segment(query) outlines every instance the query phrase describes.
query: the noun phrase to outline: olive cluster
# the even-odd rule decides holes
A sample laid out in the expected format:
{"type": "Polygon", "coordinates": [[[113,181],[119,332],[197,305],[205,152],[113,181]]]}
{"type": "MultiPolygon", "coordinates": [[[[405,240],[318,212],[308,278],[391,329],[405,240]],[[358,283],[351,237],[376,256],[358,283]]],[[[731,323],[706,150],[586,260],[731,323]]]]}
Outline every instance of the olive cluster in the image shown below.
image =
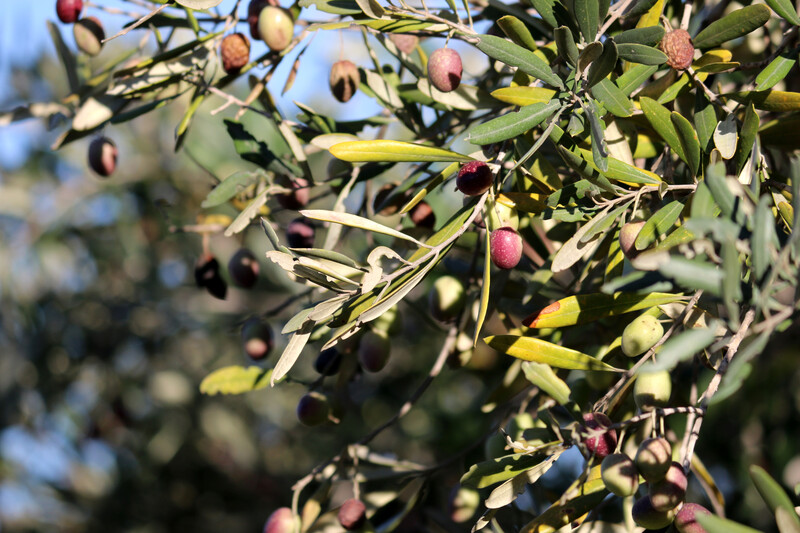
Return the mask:
{"type": "Polygon", "coordinates": [[[607,489],[612,493],[621,497],[631,497],[640,492],[645,493],[634,502],[632,510],[632,518],[640,526],[649,529],[659,529],[674,523],[677,530],[681,533],[701,533],[705,530],[695,521],[695,514],[709,511],[697,504],[684,504],[687,486],[687,476],[682,465],[672,460],[672,447],[668,440],[662,437],[644,439],[632,460],[626,453],[613,453],[606,456],[601,463],[601,477],[607,489]],[[640,477],[644,481],[640,491],[640,477]]]}

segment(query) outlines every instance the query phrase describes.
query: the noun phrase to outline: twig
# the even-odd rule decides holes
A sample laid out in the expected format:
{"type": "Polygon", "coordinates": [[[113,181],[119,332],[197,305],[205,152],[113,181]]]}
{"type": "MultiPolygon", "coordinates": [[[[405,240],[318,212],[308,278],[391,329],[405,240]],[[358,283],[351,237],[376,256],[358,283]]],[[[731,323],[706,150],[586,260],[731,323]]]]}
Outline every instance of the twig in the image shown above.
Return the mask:
{"type": "Polygon", "coordinates": [[[163,4],[148,14],[144,16],[135,22],[131,25],[121,30],[116,34],[112,36],[101,41],[104,44],[109,41],[121,36],[125,35],[132,30],[145,23],[151,18],[159,13],[171,4],[163,4]]]}

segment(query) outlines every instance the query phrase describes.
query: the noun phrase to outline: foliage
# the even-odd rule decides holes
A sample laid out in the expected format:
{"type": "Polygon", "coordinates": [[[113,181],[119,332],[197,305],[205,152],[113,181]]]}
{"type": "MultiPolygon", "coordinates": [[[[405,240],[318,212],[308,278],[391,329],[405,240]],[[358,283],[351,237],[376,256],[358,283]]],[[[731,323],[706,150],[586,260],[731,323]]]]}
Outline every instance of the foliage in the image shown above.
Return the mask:
{"type": "MultiPolygon", "coordinates": [[[[223,37],[245,22],[243,2],[223,14],[219,0],[182,0],[161,5],[123,30],[153,34],[158,50],[144,58],[126,55],[82,68],[55,24],[49,27],[69,81],[69,95],[61,102],[32,104],[4,115],[5,122],[37,117],[69,123],[52,148],[59,149],[167,106],[180,109],[173,146],[181,151],[190,135],[203,136],[197,113],[209,99],[235,114],[223,121],[231,149],[243,160],[207,194],[195,213],[199,221],[176,229],[202,235],[204,256],[211,255],[210,236],[218,234],[234,239],[264,231],[259,243],[274,271],[304,288],[269,315],[281,317],[282,351],[265,366],[209,368],[200,390],[208,394],[244,393],[268,387],[298,387],[324,393],[331,404],[327,424],[342,424],[363,374],[384,344],[358,347],[366,332],[398,336],[391,328],[400,309],[424,314],[412,342],[440,347],[429,369],[392,418],[332,453],[292,487],[292,508],[307,532],[335,528],[339,486],[365,500],[369,529],[427,528],[443,519],[416,512],[436,474],[457,467],[452,458],[429,467],[375,452],[372,441],[412,410],[446,365],[467,366],[486,346],[511,357],[480,411],[492,414],[478,440],[487,442],[487,456],[481,460],[468,443],[449,455],[466,462],[460,486],[480,494],[479,513],[467,518],[475,530],[535,532],[630,523],[630,496],[622,517],[603,512],[609,504],[598,458],[587,452],[586,413],[607,413],[626,453],[652,433],[672,441],[675,460],[702,485],[704,500],[720,515],[726,507],[719,488],[696,451],[710,409],[738,393],[771,338],[794,320],[800,261],[800,238],[793,231],[800,215],[800,170],[796,81],[798,17],[790,1],[748,5],[631,0],[531,0],[530,4],[468,2],[435,10],[399,2],[302,0],[289,7],[297,33],[285,49],[269,50],[233,72],[221,73],[216,52],[223,37]],[[284,91],[306,63],[304,54],[314,33],[359,32],[374,64],[359,66],[359,90],[383,108],[377,115],[344,122],[302,103],[296,118],[282,115],[267,87],[278,66],[294,57],[284,91]],[[427,81],[427,50],[419,45],[405,51],[394,38],[409,35],[469,45],[487,68],[470,67],[457,89],[442,93],[427,81]],[[467,300],[450,320],[433,321],[423,309],[431,279],[446,272],[461,279],[467,300]],[[667,370],[673,378],[670,404],[642,413],[630,394],[638,375],[667,370]],[[513,222],[523,241],[523,261],[510,270],[491,266],[489,233],[513,222]],[[665,331],[641,356],[625,357],[620,346],[626,325],[642,314],[660,319],[665,331]],[[492,171],[492,188],[474,197],[451,192],[460,163],[484,161],[492,171]],[[296,377],[298,360],[330,347],[342,353],[341,369],[334,376],[296,377]],[[694,60],[686,70],[675,70],[674,46],[658,46],[677,27],[692,32],[694,60]],[[580,449],[586,456],[580,475],[555,488],[546,473],[580,449]],[[290,215],[302,217],[319,231],[312,247],[292,245],[285,233],[290,215]],[[431,228],[414,219],[415,208],[433,205],[437,221],[431,228]],[[627,223],[645,221],[623,250],[619,235],[627,223]],[[759,35],[771,42],[757,54],[748,44],[759,35]],[[235,97],[239,78],[249,81],[249,94],[235,97]],[[190,36],[181,45],[171,42],[177,34],[190,36]],[[379,189],[387,176],[402,178],[379,189]]],[[[754,466],[750,473],[783,532],[798,529],[792,501],[767,473],[754,466]]],[[[709,531],[734,530],[722,517],[699,519],[709,531]]]]}

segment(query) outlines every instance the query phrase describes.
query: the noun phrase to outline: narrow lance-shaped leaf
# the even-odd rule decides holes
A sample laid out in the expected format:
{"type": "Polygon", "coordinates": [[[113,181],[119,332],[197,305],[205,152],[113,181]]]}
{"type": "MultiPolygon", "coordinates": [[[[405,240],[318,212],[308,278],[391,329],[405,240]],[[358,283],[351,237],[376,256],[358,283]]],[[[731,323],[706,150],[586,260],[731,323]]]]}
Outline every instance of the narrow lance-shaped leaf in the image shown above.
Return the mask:
{"type": "Polygon", "coordinates": [[[599,4],[598,0],[573,0],[573,9],[574,15],[581,33],[587,43],[595,41],[598,28],[599,10],[599,4]]]}
{"type": "Polygon", "coordinates": [[[640,251],[645,249],[658,239],[659,236],[666,233],[675,224],[685,206],[679,201],[674,201],[659,209],[655,214],[649,218],[638,234],[634,243],[635,249],[640,251]]]}
{"type": "Polygon", "coordinates": [[[618,57],[618,53],[616,45],[613,39],[607,39],[603,44],[603,51],[598,59],[594,61],[589,69],[587,77],[587,87],[591,87],[607,77],[613,70],[616,65],[618,57]]]}
{"type": "Polygon", "coordinates": [[[500,37],[488,35],[480,35],[476,46],[487,55],[510,66],[518,68],[524,72],[560,89],[564,88],[562,80],[555,74],[547,63],[530,51],[500,37]]]}
{"type": "Polygon", "coordinates": [[[694,37],[693,41],[694,47],[700,49],[711,48],[749,33],[765,24],[770,17],[771,12],[769,8],[761,3],[741,8],[725,16],[709,25],[694,37]]]}
{"type": "Polygon", "coordinates": [[[740,131],[740,137],[734,159],[736,166],[736,171],[737,175],[741,172],[752,152],[756,137],[759,125],[759,117],[755,110],[754,106],[751,104],[747,106],[740,131]]]}
{"type": "Polygon", "coordinates": [[[633,65],[632,67],[616,79],[615,83],[624,95],[629,96],[633,91],[637,89],[658,70],[658,66],[652,65],[633,65]]]}
{"type": "Polygon", "coordinates": [[[774,514],[781,507],[791,515],[795,524],[795,528],[800,527],[800,518],[797,514],[793,503],[779,483],[772,478],[764,469],[757,465],[751,465],[749,469],[750,476],[758,491],[764,501],[774,514]]]}
{"type": "Polygon", "coordinates": [[[371,220],[360,216],[344,212],[337,212],[326,210],[303,210],[299,213],[308,218],[352,227],[383,234],[409,241],[421,246],[423,244],[412,237],[404,233],[371,220]]]}
{"type": "Polygon", "coordinates": [[[484,338],[485,342],[491,347],[501,352],[523,360],[546,364],[552,367],[576,370],[611,371],[615,372],[620,370],[581,352],[532,337],[509,335],[499,335],[484,338]]]}
{"type": "Polygon", "coordinates": [[[566,62],[574,67],[578,64],[579,53],[571,31],[567,26],[562,26],[554,30],[554,38],[559,56],[561,56],[566,62]]]}
{"type": "Polygon", "coordinates": [[[473,340],[473,346],[476,346],[487,312],[489,305],[490,286],[491,274],[491,233],[485,230],[485,238],[484,271],[481,290],[480,308],[476,322],[473,340]]]}
{"type": "Polygon", "coordinates": [[[335,144],[329,149],[332,155],[342,160],[350,162],[367,162],[378,161],[401,162],[465,162],[472,161],[471,157],[447,150],[439,148],[406,142],[390,140],[368,140],[366,141],[351,141],[335,144]]]}
{"type": "Polygon", "coordinates": [[[660,65],[666,63],[668,57],[663,52],[651,46],[635,43],[617,43],[617,49],[619,57],[624,60],[634,63],[646,65],[660,65]]]}
{"type": "Polygon", "coordinates": [[[591,88],[592,96],[604,106],[609,111],[615,116],[623,118],[631,116],[635,109],[633,102],[627,96],[622,90],[618,89],[616,85],[611,80],[604,78],[599,81],[591,88]]]}
{"type": "Polygon", "coordinates": [[[795,9],[794,3],[790,0],[765,0],[766,2],[776,13],[787,21],[796,26],[800,26],[800,18],[795,9]]]}
{"type": "Polygon", "coordinates": [[[760,281],[770,266],[772,255],[772,248],[777,242],[777,235],[775,229],[775,220],[770,209],[771,205],[771,198],[767,195],[762,195],[759,200],[753,219],[753,232],[751,240],[751,260],[753,264],[753,271],[756,277],[756,281],[760,281]]]}
{"type": "Polygon", "coordinates": [[[502,508],[511,503],[520,495],[524,492],[529,485],[535,482],[551,468],[562,452],[562,450],[558,450],[541,463],[519,474],[513,478],[506,481],[502,484],[494,489],[486,500],[484,505],[490,510],[502,508]]]}
{"type": "Polygon", "coordinates": [[[220,394],[238,394],[269,387],[272,370],[266,369],[256,366],[244,367],[236,365],[221,368],[210,373],[203,379],[200,385],[200,391],[205,394],[211,395],[220,394]]]}
{"type": "Polygon", "coordinates": [[[553,370],[551,366],[526,360],[522,365],[522,369],[527,379],[533,384],[538,387],[561,405],[565,405],[569,402],[571,392],[569,387],[566,382],[559,378],[553,370]]]}
{"type": "Polygon", "coordinates": [[[679,301],[687,299],[682,294],[656,293],[647,294],[627,293],[605,294],[599,293],[571,296],[559,300],[526,318],[522,323],[526,326],[532,328],[555,328],[588,323],[609,317],[679,301]]]}
{"type": "Polygon", "coordinates": [[[714,107],[702,91],[697,91],[694,114],[694,125],[698,135],[698,139],[702,153],[709,153],[713,148],[712,142],[714,130],[717,123],[716,111],[714,107]]]}
{"type": "Polygon", "coordinates": [[[491,93],[491,96],[503,102],[522,107],[537,103],[547,103],[551,101],[556,94],[556,90],[540,87],[520,86],[514,87],[505,87],[497,89],[491,93]]]}
{"type": "Polygon", "coordinates": [[[646,118],[658,135],[660,135],[673,151],[685,162],[687,159],[682,146],[677,132],[671,120],[669,110],[651,98],[643,97],[639,100],[646,118]]]}
{"type": "Polygon", "coordinates": [[[601,472],[601,465],[595,465],[589,472],[584,483],[575,483],[567,489],[562,497],[557,499],[549,508],[521,528],[519,533],[535,533],[554,532],[563,528],[595,508],[609,494],[600,476],[601,472]]]}
{"type": "Polygon", "coordinates": [[[516,136],[537,126],[557,111],[562,105],[559,100],[554,99],[544,104],[534,104],[524,107],[516,112],[512,112],[484,123],[472,129],[467,139],[471,144],[481,145],[499,142],[516,136]]]}
{"type": "Polygon", "coordinates": [[[678,134],[680,142],[686,156],[689,168],[692,175],[696,177],[700,164],[701,151],[698,136],[691,124],[683,115],[673,111],[670,116],[672,123],[678,134]]]}
{"type": "Polygon", "coordinates": [[[509,479],[529,469],[534,467],[542,461],[542,456],[519,454],[513,454],[473,465],[461,478],[460,482],[462,486],[481,489],[509,479]]]}
{"type": "Polygon", "coordinates": [[[697,513],[696,518],[697,522],[709,533],[761,533],[760,531],[744,525],[740,524],[728,519],[721,518],[717,516],[709,514],[697,513]]]}
{"type": "Polygon", "coordinates": [[[614,39],[618,46],[621,44],[631,43],[652,46],[656,45],[660,42],[666,32],[662,26],[651,26],[649,27],[635,28],[624,31],[614,36],[614,39]]]}
{"type": "Polygon", "coordinates": [[[689,329],[671,338],[664,343],[658,353],[654,362],[645,363],[640,369],[639,373],[646,373],[673,369],[678,363],[689,359],[711,345],[715,338],[716,323],[712,323],[706,328],[689,329]]]}
{"type": "Polygon", "coordinates": [[[536,50],[538,47],[527,26],[517,17],[511,15],[507,15],[497,19],[497,24],[510,39],[515,43],[532,51],[536,50]]]}
{"type": "Polygon", "coordinates": [[[793,49],[785,49],[766,66],[757,76],[755,80],[757,90],[760,91],[771,89],[774,85],[781,81],[786,77],[797,62],[799,48],[793,49]]]}
{"type": "Polygon", "coordinates": [[[594,100],[590,100],[589,105],[584,108],[591,127],[592,148],[593,162],[600,172],[607,172],[609,168],[609,155],[604,133],[604,124],[600,116],[599,106],[594,100]]]}
{"type": "Polygon", "coordinates": [[[778,112],[788,112],[800,110],[800,93],[774,90],[767,90],[765,91],[746,91],[734,93],[727,95],[732,99],[740,103],[752,103],[756,109],[778,112]]]}

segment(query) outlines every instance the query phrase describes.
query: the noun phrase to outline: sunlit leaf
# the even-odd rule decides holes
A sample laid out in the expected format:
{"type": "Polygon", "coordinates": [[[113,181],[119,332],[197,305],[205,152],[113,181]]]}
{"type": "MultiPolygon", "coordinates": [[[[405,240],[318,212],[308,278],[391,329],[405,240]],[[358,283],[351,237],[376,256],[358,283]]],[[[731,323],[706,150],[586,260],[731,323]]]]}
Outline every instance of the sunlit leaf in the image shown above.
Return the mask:
{"type": "Polygon", "coordinates": [[[484,338],[485,342],[491,347],[500,352],[523,360],[546,364],[552,367],[576,370],[611,371],[619,370],[595,358],[575,350],[561,346],[533,337],[509,335],[498,335],[484,338]]]}
{"type": "Polygon", "coordinates": [[[400,162],[450,162],[454,161],[463,162],[472,161],[470,157],[447,150],[439,148],[406,142],[390,140],[369,140],[367,141],[352,141],[335,144],[329,148],[332,155],[342,160],[352,162],[368,162],[377,161],[400,162]]]}
{"type": "Polygon", "coordinates": [[[583,295],[569,296],[551,304],[522,321],[525,326],[533,328],[555,328],[588,323],[609,317],[679,301],[687,299],[682,294],[659,293],[642,294],[632,293],[621,293],[611,294],[595,293],[583,295]]]}
{"type": "Polygon", "coordinates": [[[200,391],[205,394],[211,395],[220,394],[239,394],[268,387],[270,383],[272,373],[272,369],[265,369],[256,366],[244,367],[236,365],[221,368],[210,373],[203,379],[200,385],[200,391]]]}
{"type": "Polygon", "coordinates": [[[478,35],[479,40],[476,46],[487,55],[510,66],[518,68],[524,72],[560,89],[565,88],[559,76],[555,75],[549,65],[532,52],[500,37],[488,35],[478,35]]]}
{"type": "Polygon", "coordinates": [[[762,4],[747,6],[732,12],[711,24],[705,28],[693,38],[693,43],[696,48],[702,49],[714,47],[747,34],[765,24],[770,17],[771,13],[770,9],[762,4]]]}

